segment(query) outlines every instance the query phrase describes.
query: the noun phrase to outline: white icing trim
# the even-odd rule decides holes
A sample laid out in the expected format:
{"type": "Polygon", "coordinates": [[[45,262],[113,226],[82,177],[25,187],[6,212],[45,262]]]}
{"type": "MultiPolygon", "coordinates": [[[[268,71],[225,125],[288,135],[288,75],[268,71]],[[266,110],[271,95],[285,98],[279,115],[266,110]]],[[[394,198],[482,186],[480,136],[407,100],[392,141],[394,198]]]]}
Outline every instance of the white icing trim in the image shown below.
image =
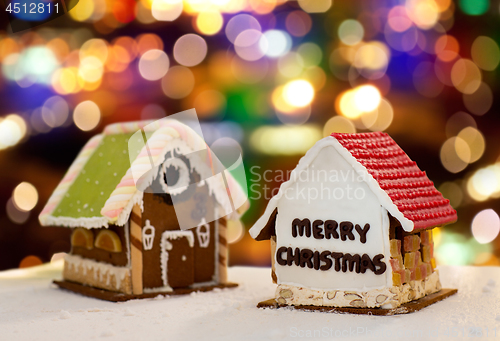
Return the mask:
{"type": "Polygon", "coordinates": [[[155,235],[155,227],[151,225],[149,220],[146,220],[146,224],[143,228],[142,230],[142,234],[143,248],[145,251],[150,250],[153,248],[153,244],[155,235]],[[145,233],[149,231],[151,232],[149,233],[145,233]]]}
{"type": "Polygon", "coordinates": [[[108,223],[108,219],[104,217],[83,217],[79,218],[65,217],[56,217],[49,215],[44,218],[43,225],[46,226],[59,226],[75,228],[76,227],[81,227],[89,229],[96,228],[100,228],[102,227],[107,228],[109,227],[108,223]]]}
{"type": "Polygon", "coordinates": [[[194,236],[192,231],[172,230],[167,230],[169,231],[164,231],[162,234],[162,242],[164,239],[175,240],[176,240],[183,237],[186,237],[189,243],[190,247],[194,247],[194,236]]]}
{"type": "Polygon", "coordinates": [[[169,286],[167,284],[167,286],[152,288],[143,288],[143,292],[146,293],[154,293],[167,292],[171,292],[174,290],[169,286]]]}
{"type": "Polygon", "coordinates": [[[111,279],[111,275],[115,275],[115,288],[118,292],[121,286],[121,282],[128,276],[130,276],[130,267],[120,267],[105,263],[81,257],[82,256],[66,254],[64,259],[68,267],[73,267],[73,271],[77,272],[77,270],[80,265],[83,267],[84,275],[86,275],[87,271],[93,270],[94,276],[94,280],[101,282],[104,282],[104,278],[106,275],[106,285],[109,286],[111,279]],[[99,273],[99,278],[97,278],[97,273],[99,273]]]}
{"type": "Polygon", "coordinates": [[[164,161],[161,167],[161,173],[162,175],[159,182],[165,192],[174,195],[179,194],[183,192],[189,188],[190,182],[190,173],[188,169],[186,164],[179,158],[172,157],[164,161]],[[166,172],[167,165],[168,167],[172,166],[176,168],[179,172],[179,178],[177,183],[173,186],[169,187],[165,181],[164,176],[163,176],[166,172]]]}
{"type": "Polygon", "coordinates": [[[278,203],[288,188],[292,186],[299,178],[300,173],[308,168],[322,149],[329,146],[333,146],[340,155],[353,167],[356,172],[367,184],[385,209],[402,224],[403,229],[408,232],[413,231],[414,223],[403,215],[392,201],[386,192],[379,187],[378,183],[362,164],[357,161],[346,148],[345,148],[331,135],[320,140],[301,158],[296,167],[291,173],[288,181],[282,183],[278,192],[269,202],[263,215],[257,221],[249,231],[250,235],[255,239],[267,224],[274,210],[278,207],[278,203]]]}
{"type": "Polygon", "coordinates": [[[210,226],[203,217],[200,223],[196,228],[196,234],[200,248],[208,248],[208,247],[210,243],[210,226]],[[201,231],[202,226],[203,227],[205,228],[205,232],[201,232],[201,231]]]}

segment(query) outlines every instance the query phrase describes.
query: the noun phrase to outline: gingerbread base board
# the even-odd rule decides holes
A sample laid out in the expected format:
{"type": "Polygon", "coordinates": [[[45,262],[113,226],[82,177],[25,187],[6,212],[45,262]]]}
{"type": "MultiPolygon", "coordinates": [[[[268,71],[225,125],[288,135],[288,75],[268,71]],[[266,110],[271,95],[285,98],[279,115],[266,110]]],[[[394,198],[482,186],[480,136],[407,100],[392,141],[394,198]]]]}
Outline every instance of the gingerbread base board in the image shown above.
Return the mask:
{"type": "Polygon", "coordinates": [[[140,295],[128,294],[114,292],[80,284],[78,283],[64,280],[62,281],[53,281],[54,284],[63,289],[69,290],[82,295],[112,302],[122,302],[135,299],[154,298],[160,295],[169,296],[185,295],[194,292],[206,292],[218,288],[222,289],[225,288],[233,288],[239,285],[235,283],[227,283],[207,286],[194,288],[181,288],[166,292],[144,293],[140,295]]]}
{"type": "Polygon", "coordinates": [[[298,306],[290,306],[277,303],[275,299],[271,299],[261,302],[256,306],[259,308],[272,308],[276,309],[286,307],[292,307],[299,310],[328,312],[333,313],[350,313],[354,314],[377,315],[387,316],[411,313],[422,309],[432,304],[442,300],[458,292],[457,289],[441,289],[440,291],[426,296],[414,301],[403,304],[399,307],[391,309],[373,308],[336,307],[330,307],[306,305],[298,306]]]}

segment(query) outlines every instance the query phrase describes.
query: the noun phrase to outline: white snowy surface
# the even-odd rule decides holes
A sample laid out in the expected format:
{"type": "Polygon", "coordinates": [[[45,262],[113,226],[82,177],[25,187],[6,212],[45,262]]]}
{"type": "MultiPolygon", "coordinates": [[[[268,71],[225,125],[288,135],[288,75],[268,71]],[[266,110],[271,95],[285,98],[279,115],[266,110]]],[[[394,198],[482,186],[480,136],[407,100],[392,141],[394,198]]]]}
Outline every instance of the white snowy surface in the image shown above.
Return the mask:
{"type": "Polygon", "coordinates": [[[229,279],[240,284],[238,288],[166,298],[137,300],[121,303],[112,303],[82,296],[56,288],[51,283],[52,279],[60,277],[61,264],[48,264],[36,268],[0,272],[0,340],[62,340],[66,341],[89,340],[129,340],[133,341],[176,340],[312,340],[336,340],[340,339],[357,340],[487,340],[500,340],[500,268],[488,267],[439,267],[443,288],[459,288],[458,294],[415,313],[404,315],[383,317],[300,311],[288,309],[273,310],[255,308],[258,302],[273,297],[275,286],[271,281],[269,268],[238,267],[230,268],[229,279]]]}

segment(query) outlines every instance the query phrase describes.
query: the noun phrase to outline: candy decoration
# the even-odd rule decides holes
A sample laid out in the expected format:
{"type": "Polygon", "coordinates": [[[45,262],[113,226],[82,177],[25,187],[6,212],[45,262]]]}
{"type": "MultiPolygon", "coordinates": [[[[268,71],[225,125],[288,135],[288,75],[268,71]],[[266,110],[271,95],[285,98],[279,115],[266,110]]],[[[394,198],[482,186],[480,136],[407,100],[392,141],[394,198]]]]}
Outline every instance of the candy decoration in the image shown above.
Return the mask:
{"type": "Polygon", "coordinates": [[[106,251],[113,252],[117,253],[122,251],[122,247],[120,239],[118,235],[113,231],[106,229],[104,229],[99,232],[95,241],[95,247],[102,249],[106,251]]]}
{"type": "Polygon", "coordinates": [[[71,238],[71,245],[74,247],[84,247],[89,250],[93,248],[94,246],[94,236],[92,231],[82,228],[78,228],[73,231],[71,238]]]}

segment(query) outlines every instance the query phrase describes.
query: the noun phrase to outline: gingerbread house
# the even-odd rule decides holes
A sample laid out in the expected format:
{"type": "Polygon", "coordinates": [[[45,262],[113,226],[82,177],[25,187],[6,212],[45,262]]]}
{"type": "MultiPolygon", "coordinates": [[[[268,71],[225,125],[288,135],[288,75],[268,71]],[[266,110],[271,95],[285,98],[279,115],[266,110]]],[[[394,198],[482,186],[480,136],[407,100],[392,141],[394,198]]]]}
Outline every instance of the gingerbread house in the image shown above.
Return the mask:
{"type": "Polygon", "coordinates": [[[272,256],[272,280],[278,284],[275,300],[282,305],[392,309],[406,303],[440,291],[441,287],[433,253],[432,229],[457,221],[456,212],[428,178],[387,133],[369,133],[347,134],[335,133],[317,142],[300,161],[291,174],[290,180],[282,184],[277,194],[270,201],[263,215],[249,231],[255,240],[271,240],[272,256]]]}
{"type": "Polygon", "coordinates": [[[64,280],[56,283],[62,287],[100,298],[116,301],[139,297],[149,297],[162,293],[176,294],[228,285],[226,276],[227,260],[226,232],[228,223],[237,220],[247,207],[246,194],[228,171],[216,171],[213,156],[202,138],[187,126],[175,120],[163,119],[155,122],[147,121],[114,124],[106,127],[103,133],[90,139],[71,166],[38,218],[43,226],[62,226],[73,229],[71,237],[71,252],[65,257],[63,275],[64,280]]]}

